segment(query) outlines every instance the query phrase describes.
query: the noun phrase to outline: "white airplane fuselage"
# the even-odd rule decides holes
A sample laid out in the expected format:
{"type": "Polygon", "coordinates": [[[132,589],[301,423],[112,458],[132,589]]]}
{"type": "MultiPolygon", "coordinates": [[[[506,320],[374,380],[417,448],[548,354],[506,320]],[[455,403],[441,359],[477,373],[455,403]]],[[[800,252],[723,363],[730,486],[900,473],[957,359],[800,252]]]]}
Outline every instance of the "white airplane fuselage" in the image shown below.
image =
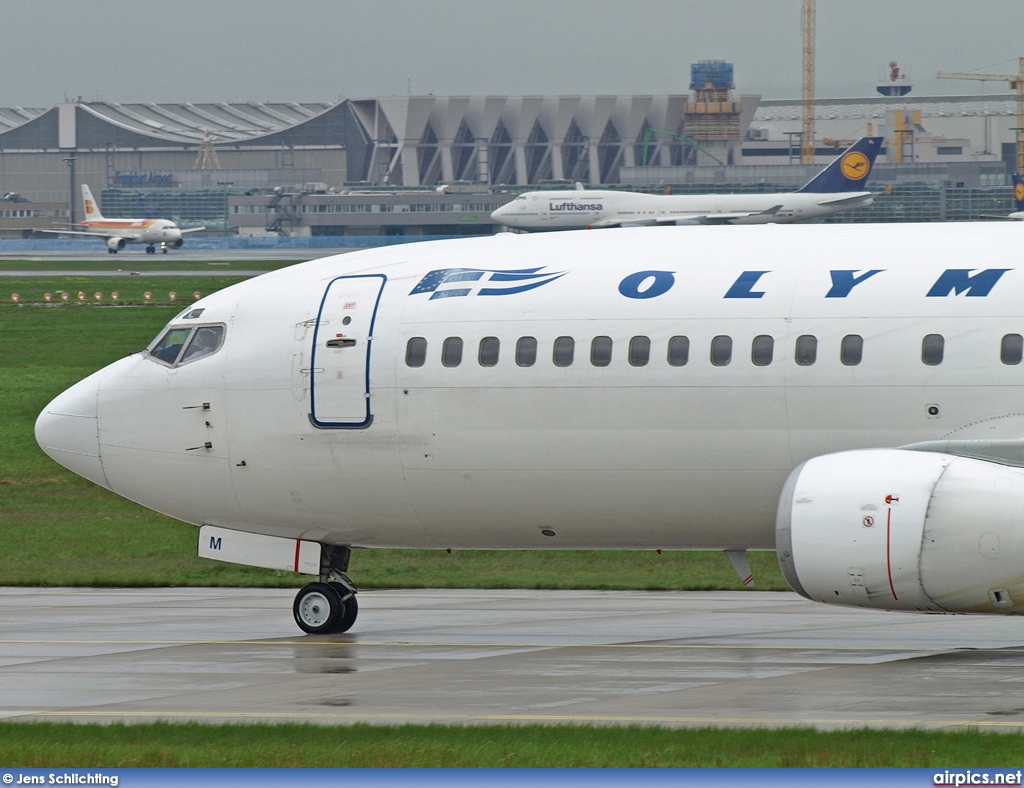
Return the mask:
{"type": "Polygon", "coordinates": [[[128,219],[94,219],[81,221],[78,225],[90,231],[112,237],[123,238],[126,243],[142,243],[150,245],[163,244],[170,246],[181,245],[182,233],[174,221],[159,219],[128,219]]]}
{"type": "Polygon", "coordinates": [[[797,222],[821,217],[852,208],[870,205],[873,200],[872,192],[854,192],[837,194],[807,193],[677,195],[656,195],[607,190],[529,191],[493,212],[492,219],[510,228],[529,231],[599,228],[605,226],[704,223],[757,224],[797,222]]]}
{"type": "MultiPolygon", "coordinates": [[[[822,555],[847,536],[870,556],[850,564],[851,587],[881,607],[940,609],[907,601],[921,557],[895,565],[900,541],[880,524],[921,510],[942,440],[1014,441],[1024,436],[1024,366],[1013,348],[1024,328],[1024,267],[1014,268],[1024,235],[1016,225],[845,225],[724,229],[723,227],[503,236],[363,251],[276,270],[200,300],[168,325],[222,331],[223,346],[206,357],[173,366],[142,351],[93,374],[49,404],[37,423],[37,440],[55,460],[123,496],[195,524],[352,547],[591,549],[775,549],[794,467],[811,459],[800,479],[814,479],[813,493],[797,484],[791,533],[822,555]],[[842,451],[832,471],[812,459],[842,451]],[[928,442],[929,451],[886,451],[928,442]]],[[[1000,611],[983,593],[1013,595],[1014,610],[1024,610],[1024,531],[997,524],[991,506],[975,525],[991,535],[942,552],[940,558],[993,571],[1009,560],[1008,579],[944,609],[1000,611]]],[[[949,457],[950,467],[994,468],[992,489],[1016,491],[1024,503],[1024,470],[983,460],[949,457]]],[[[830,601],[808,578],[826,568],[801,569],[808,595],[830,601]]],[[[847,578],[844,548],[830,567],[847,578]]]]}

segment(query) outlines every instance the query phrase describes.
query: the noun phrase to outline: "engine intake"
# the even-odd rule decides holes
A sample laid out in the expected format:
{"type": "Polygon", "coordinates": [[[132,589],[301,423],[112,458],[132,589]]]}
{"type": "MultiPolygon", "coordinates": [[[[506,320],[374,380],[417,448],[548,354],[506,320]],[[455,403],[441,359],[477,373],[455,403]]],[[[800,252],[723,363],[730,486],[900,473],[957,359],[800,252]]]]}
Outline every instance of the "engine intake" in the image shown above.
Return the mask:
{"type": "Polygon", "coordinates": [[[119,251],[124,249],[126,245],[126,241],[124,238],[114,237],[109,237],[106,241],[107,248],[113,251],[119,251]]]}
{"type": "Polygon", "coordinates": [[[780,565],[791,586],[804,597],[825,603],[884,609],[968,613],[1024,613],[1024,470],[990,462],[938,453],[886,449],[843,452],[810,459],[792,471],[779,501],[775,536],[780,565]]]}

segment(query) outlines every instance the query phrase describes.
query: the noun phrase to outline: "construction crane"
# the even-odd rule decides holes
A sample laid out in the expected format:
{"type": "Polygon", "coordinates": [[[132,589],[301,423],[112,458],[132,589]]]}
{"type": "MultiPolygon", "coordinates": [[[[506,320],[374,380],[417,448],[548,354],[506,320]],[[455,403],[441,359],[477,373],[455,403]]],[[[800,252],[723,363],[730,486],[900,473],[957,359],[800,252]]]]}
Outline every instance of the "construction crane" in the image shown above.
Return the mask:
{"type": "Polygon", "coordinates": [[[814,139],[815,121],[815,8],[815,0],[803,0],[802,18],[803,26],[803,75],[801,161],[804,164],[815,164],[815,143],[814,139]]]}
{"type": "Polygon", "coordinates": [[[1018,73],[1014,75],[1007,75],[985,74],[966,72],[938,72],[937,79],[957,79],[981,81],[1002,81],[1009,82],[1012,89],[1016,89],[1017,107],[1016,133],[1017,153],[1017,172],[1024,173],[1024,57],[1018,57],[1018,73]]]}

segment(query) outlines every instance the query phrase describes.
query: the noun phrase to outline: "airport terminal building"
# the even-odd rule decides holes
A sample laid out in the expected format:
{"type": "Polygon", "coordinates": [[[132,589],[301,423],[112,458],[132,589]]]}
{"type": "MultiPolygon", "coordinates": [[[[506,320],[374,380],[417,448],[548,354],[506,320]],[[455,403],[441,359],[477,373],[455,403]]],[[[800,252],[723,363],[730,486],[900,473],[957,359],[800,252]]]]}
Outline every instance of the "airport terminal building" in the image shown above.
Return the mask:
{"type": "Polygon", "coordinates": [[[187,227],[203,224],[215,232],[289,235],[460,234],[494,232],[488,213],[525,189],[581,183],[660,192],[777,191],[799,186],[852,140],[869,133],[887,138],[869,188],[883,193],[873,206],[843,220],[935,220],[969,218],[1012,210],[1008,175],[1015,166],[1015,95],[820,99],[816,106],[816,165],[799,165],[800,101],[771,101],[731,91],[731,68],[715,88],[720,62],[708,60],[706,88],[674,95],[570,96],[411,96],[350,99],[335,103],[157,103],[70,102],[43,109],[0,107],[0,232],[16,234],[81,218],[76,186],[90,184],[107,215],[170,218],[187,227]]]}

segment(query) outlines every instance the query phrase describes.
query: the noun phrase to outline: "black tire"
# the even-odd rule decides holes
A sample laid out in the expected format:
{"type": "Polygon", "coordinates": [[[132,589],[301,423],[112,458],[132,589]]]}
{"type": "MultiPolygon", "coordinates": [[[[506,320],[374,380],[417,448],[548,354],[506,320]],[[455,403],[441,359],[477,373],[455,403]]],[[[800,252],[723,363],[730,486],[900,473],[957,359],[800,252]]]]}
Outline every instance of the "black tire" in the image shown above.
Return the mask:
{"type": "Polygon", "coordinates": [[[337,590],[330,584],[316,582],[305,585],[298,593],[293,604],[293,616],[300,629],[309,634],[327,634],[335,631],[339,621],[345,612],[345,606],[337,590]]]}
{"type": "MultiPolygon", "coordinates": [[[[349,598],[344,600],[343,605],[344,609],[335,626],[333,632],[338,633],[347,632],[354,624],[358,615],[358,603],[354,593],[349,598]]],[[[349,592],[341,584],[335,583],[329,584],[338,592],[339,596],[343,596],[349,592]]]]}

